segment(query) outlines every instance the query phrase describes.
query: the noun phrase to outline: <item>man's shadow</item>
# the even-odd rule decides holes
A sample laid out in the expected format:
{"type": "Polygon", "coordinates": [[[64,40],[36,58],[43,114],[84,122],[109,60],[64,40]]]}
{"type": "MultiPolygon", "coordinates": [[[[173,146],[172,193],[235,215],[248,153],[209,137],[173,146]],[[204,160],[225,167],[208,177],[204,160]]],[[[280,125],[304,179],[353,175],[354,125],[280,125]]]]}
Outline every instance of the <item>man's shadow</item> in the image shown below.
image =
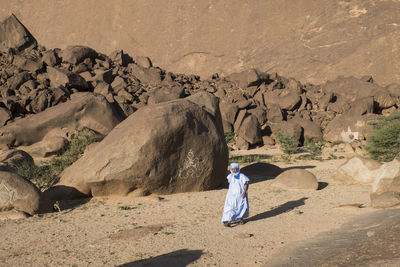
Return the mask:
{"type": "Polygon", "coordinates": [[[196,261],[202,256],[203,252],[202,250],[194,250],[183,249],[175,251],[169,253],[153,257],[146,259],[130,262],[117,266],[118,267],[135,267],[147,266],[180,267],[184,267],[196,261]]]}
{"type": "Polygon", "coordinates": [[[255,215],[245,220],[248,222],[260,220],[276,216],[290,211],[300,206],[305,205],[305,200],[309,199],[305,197],[302,198],[294,201],[290,201],[283,204],[271,210],[255,215]]]}

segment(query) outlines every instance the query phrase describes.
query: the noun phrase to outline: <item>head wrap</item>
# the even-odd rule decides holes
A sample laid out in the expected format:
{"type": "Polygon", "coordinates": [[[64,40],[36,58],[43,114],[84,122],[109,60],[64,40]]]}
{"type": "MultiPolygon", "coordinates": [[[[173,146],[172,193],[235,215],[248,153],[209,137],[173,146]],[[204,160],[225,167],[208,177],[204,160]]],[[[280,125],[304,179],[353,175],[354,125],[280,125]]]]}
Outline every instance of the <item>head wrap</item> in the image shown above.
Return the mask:
{"type": "Polygon", "coordinates": [[[230,166],[230,171],[232,175],[233,175],[235,179],[239,179],[240,177],[240,173],[239,164],[237,163],[231,163],[230,166]],[[233,168],[236,168],[237,170],[237,172],[235,173],[233,172],[233,168]]]}

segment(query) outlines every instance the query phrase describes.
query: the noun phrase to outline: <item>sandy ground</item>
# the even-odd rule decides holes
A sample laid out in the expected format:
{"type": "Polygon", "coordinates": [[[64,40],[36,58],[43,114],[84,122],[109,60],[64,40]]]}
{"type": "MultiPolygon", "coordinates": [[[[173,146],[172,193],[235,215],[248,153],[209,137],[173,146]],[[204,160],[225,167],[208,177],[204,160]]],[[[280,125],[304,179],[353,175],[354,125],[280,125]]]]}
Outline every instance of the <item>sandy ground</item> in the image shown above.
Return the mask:
{"type": "Polygon", "coordinates": [[[0,266],[149,266],[153,265],[172,266],[265,266],[281,248],[296,241],[311,239],[319,233],[336,229],[356,216],[376,211],[370,207],[369,186],[343,185],[331,180],[330,176],[345,159],[322,161],[297,161],[290,165],[280,162],[274,163],[282,168],[303,167],[314,173],[320,182],[328,183],[326,187],[320,190],[273,191],[268,187],[272,180],[265,180],[251,184],[249,190],[250,216],[246,224],[230,228],[222,226],[220,222],[227,188],[205,192],[185,193],[172,195],[111,199],[94,198],[72,208],[68,208],[69,203],[61,203],[61,211],[18,220],[0,222],[0,266]],[[365,204],[364,208],[354,207],[348,204],[365,204]]]}

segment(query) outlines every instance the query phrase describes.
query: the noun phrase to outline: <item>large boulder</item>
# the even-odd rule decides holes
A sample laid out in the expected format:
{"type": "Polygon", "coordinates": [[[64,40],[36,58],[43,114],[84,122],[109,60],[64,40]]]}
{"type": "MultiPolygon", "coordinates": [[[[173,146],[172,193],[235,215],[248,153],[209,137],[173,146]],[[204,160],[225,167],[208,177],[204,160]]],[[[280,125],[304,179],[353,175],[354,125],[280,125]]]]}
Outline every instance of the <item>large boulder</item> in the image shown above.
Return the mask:
{"type": "Polygon", "coordinates": [[[49,108],[42,112],[16,121],[8,124],[0,129],[0,145],[10,147],[23,145],[28,146],[40,141],[52,130],[56,128],[67,128],[73,131],[78,126],[82,128],[86,128],[104,136],[108,134],[121,120],[114,109],[103,96],[90,93],[77,93],[72,95],[71,100],[53,107],[49,108]]]}
{"type": "Polygon", "coordinates": [[[237,135],[242,138],[251,145],[255,145],[261,143],[262,143],[262,139],[260,125],[257,119],[254,115],[250,115],[245,117],[239,128],[237,135]]]}
{"type": "Polygon", "coordinates": [[[220,110],[223,122],[224,130],[227,131],[231,132],[233,130],[233,126],[235,122],[236,116],[238,112],[239,109],[238,109],[237,105],[222,100],[221,102],[220,100],[220,110]]]}
{"type": "Polygon", "coordinates": [[[268,122],[277,123],[283,121],[283,116],[282,111],[279,105],[275,104],[271,104],[273,105],[270,105],[268,110],[267,113],[267,118],[268,122]]]}
{"type": "Polygon", "coordinates": [[[43,61],[38,61],[32,60],[28,58],[25,56],[19,55],[15,55],[13,61],[13,65],[17,66],[20,69],[34,73],[42,71],[44,68],[44,66],[43,61]]]}
{"type": "Polygon", "coordinates": [[[377,173],[373,182],[372,188],[372,192],[375,193],[379,194],[392,190],[387,186],[391,184],[392,184],[393,180],[394,179],[399,176],[400,176],[400,158],[397,157],[390,162],[389,162],[382,164],[382,165],[377,172],[377,173]]]}
{"type": "Polygon", "coordinates": [[[76,65],[82,62],[87,58],[94,62],[95,58],[99,55],[98,54],[94,49],[84,46],[79,45],[75,45],[73,46],[69,46],[63,50],[62,50],[60,54],[63,62],[66,62],[71,64],[76,65]]]}
{"type": "Polygon", "coordinates": [[[382,164],[377,173],[374,181],[372,186],[371,199],[371,205],[376,208],[388,208],[400,205],[400,158],[396,157],[393,161],[386,163],[382,164]]]}
{"type": "Polygon", "coordinates": [[[80,90],[85,90],[89,87],[85,79],[79,75],[70,71],[64,69],[60,69],[51,67],[47,67],[47,70],[51,86],[55,88],[62,86],[63,87],[70,88],[74,88],[80,90]]]}
{"type": "Polygon", "coordinates": [[[393,96],[396,97],[400,97],[400,85],[395,83],[393,83],[388,85],[384,88],[393,96]]]}
{"type": "Polygon", "coordinates": [[[371,185],[374,181],[377,174],[382,164],[374,160],[368,158],[364,158],[359,156],[356,156],[349,159],[339,167],[332,177],[336,180],[342,182],[349,184],[364,184],[371,185]]]}
{"type": "Polygon", "coordinates": [[[236,133],[240,130],[239,129],[245,118],[248,114],[246,110],[242,109],[244,110],[239,110],[239,111],[236,117],[235,121],[233,125],[234,132],[236,133]]]}
{"type": "Polygon", "coordinates": [[[335,101],[328,104],[326,110],[329,111],[339,114],[342,114],[346,112],[350,109],[350,100],[349,100],[344,97],[340,95],[339,96],[335,96],[336,100],[335,101]]]}
{"type": "MultiPolygon", "coordinates": [[[[9,90],[16,90],[20,88],[22,84],[23,84],[32,78],[28,71],[23,71],[25,72],[16,73],[11,77],[7,80],[7,86],[9,90]]],[[[4,97],[5,97],[3,94],[1,95],[4,97]]]]}
{"type": "Polygon", "coordinates": [[[379,105],[377,106],[381,109],[387,109],[395,105],[396,103],[396,98],[391,96],[389,92],[387,91],[380,91],[374,94],[374,101],[379,105]]]}
{"type": "Polygon", "coordinates": [[[376,120],[377,116],[374,114],[367,114],[360,116],[355,115],[346,113],[342,115],[337,116],[330,122],[328,124],[324,130],[324,140],[331,142],[345,142],[350,143],[356,140],[364,140],[371,131],[373,127],[369,123],[376,120]]]}
{"type": "Polygon", "coordinates": [[[129,63],[131,64],[128,64],[128,69],[130,73],[142,83],[152,85],[156,85],[160,84],[162,78],[161,77],[161,70],[157,68],[146,68],[133,63],[129,63]]]}
{"type": "Polygon", "coordinates": [[[43,51],[42,61],[48,66],[54,67],[55,65],[59,64],[61,60],[60,59],[55,51],[56,50],[50,49],[52,50],[48,50],[44,52],[43,51]]]}
{"type": "Polygon", "coordinates": [[[223,135],[222,118],[221,113],[219,107],[219,99],[217,98],[213,95],[209,93],[203,91],[190,96],[185,99],[189,100],[191,102],[196,104],[201,107],[214,117],[214,118],[216,122],[217,131],[223,135]]]}
{"type": "MultiPolygon", "coordinates": [[[[135,190],[152,193],[170,193],[207,190],[219,186],[225,179],[228,156],[228,152],[224,137],[218,103],[218,99],[207,93],[195,95],[191,97],[143,107],[130,116],[111,131],[106,138],[62,173],[60,181],[54,188],[74,188],[87,196],[125,195],[135,190]]],[[[59,195],[60,198],[71,197],[59,195]]]]}
{"type": "Polygon", "coordinates": [[[11,118],[11,112],[5,108],[1,107],[0,108],[0,127],[5,125],[11,118]]]}
{"type": "Polygon", "coordinates": [[[256,108],[248,110],[248,112],[256,117],[260,125],[264,125],[266,123],[267,119],[267,115],[266,111],[263,107],[257,106],[256,108]]]}
{"type": "Polygon", "coordinates": [[[297,122],[293,120],[288,120],[290,121],[283,121],[279,123],[273,123],[269,124],[271,129],[275,136],[279,133],[284,134],[288,134],[294,137],[294,139],[298,141],[301,139],[302,133],[303,132],[302,128],[297,122]]]}
{"type": "Polygon", "coordinates": [[[334,98],[334,94],[332,92],[328,93],[321,91],[321,90],[320,86],[312,86],[307,90],[306,94],[306,98],[309,99],[312,104],[314,109],[319,110],[326,110],[328,106],[332,102],[334,98]]]}
{"type": "Polygon", "coordinates": [[[245,89],[248,87],[253,86],[257,86],[264,82],[269,80],[269,78],[267,74],[260,72],[255,69],[250,69],[237,73],[233,73],[226,77],[227,79],[236,83],[240,88],[245,89]]]}
{"type": "Polygon", "coordinates": [[[374,208],[390,208],[395,207],[400,205],[400,193],[392,192],[393,191],[389,191],[381,194],[372,193],[370,196],[371,202],[371,206],[374,208]]]}
{"type": "Polygon", "coordinates": [[[321,140],[323,139],[322,128],[316,123],[312,121],[311,121],[297,116],[290,120],[291,121],[300,125],[303,130],[303,136],[305,141],[314,140],[321,140]]]}
{"type": "Polygon", "coordinates": [[[393,178],[389,178],[381,179],[377,185],[376,184],[376,188],[373,193],[380,194],[387,192],[393,192],[399,194],[400,194],[400,176],[397,176],[393,178]]]}
{"type": "Polygon", "coordinates": [[[175,86],[171,87],[160,87],[153,90],[149,95],[148,104],[155,104],[163,102],[165,102],[177,99],[184,97],[184,88],[180,86],[175,86]]]}
{"type": "Polygon", "coordinates": [[[294,90],[284,89],[280,89],[282,90],[267,91],[269,92],[264,93],[264,100],[265,104],[269,107],[272,105],[277,104],[279,105],[281,109],[286,110],[292,111],[297,108],[300,104],[301,102],[301,98],[298,91],[294,90]]]}
{"type": "MultiPolygon", "coordinates": [[[[112,81],[114,77],[113,76],[112,70],[109,70],[98,69],[94,70],[94,76],[92,79],[95,81],[100,82],[104,82],[108,84],[110,84],[112,81]]],[[[90,81],[90,78],[89,79],[90,81]]]]}
{"type": "Polygon", "coordinates": [[[315,175],[308,171],[303,169],[291,169],[286,171],[285,171],[277,176],[270,185],[272,189],[279,190],[302,189],[309,189],[318,190],[318,181],[315,176],[315,175]]]}
{"type": "Polygon", "coordinates": [[[116,50],[112,52],[111,53],[109,56],[110,58],[115,64],[120,65],[124,67],[126,67],[128,64],[133,62],[133,59],[127,54],[122,50],[116,50]]]}
{"type": "Polygon", "coordinates": [[[0,171],[0,211],[5,211],[14,209],[18,211],[24,212],[33,215],[39,211],[40,191],[30,182],[24,178],[12,172],[0,171]]]}
{"type": "Polygon", "coordinates": [[[350,104],[350,108],[348,112],[348,114],[359,116],[369,113],[373,113],[374,111],[374,98],[372,97],[365,97],[355,101],[350,104]]]}
{"type": "Polygon", "coordinates": [[[134,60],[137,65],[144,68],[149,68],[153,66],[152,63],[151,59],[148,57],[142,56],[138,56],[134,58],[136,59],[134,60]]]}
{"type": "Polygon", "coordinates": [[[31,155],[22,150],[17,150],[11,149],[9,150],[4,150],[0,151],[0,170],[5,171],[14,171],[20,166],[25,164],[32,165],[34,164],[33,157],[32,159],[31,155]]]}
{"type": "Polygon", "coordinates": [[[58,154],[59,153],[65,150],[68,144],[68,140],[62,136],[54,136],[50,135],[50,136],[46,135],[42,140],[29,146],[23,147],[21,145],[20,149],[26,152],[35,157],[47,157],[58,154]]]}
{"type": "Polygon", "coordinates": [[[4,52],[11,48],[17,51],[22,51],[28,48],[33,48],[37,46],[37,42],[35,39],[19,20],[18,20],[14,14],[13,14],[0,23],[0,51],[4,52]]]}

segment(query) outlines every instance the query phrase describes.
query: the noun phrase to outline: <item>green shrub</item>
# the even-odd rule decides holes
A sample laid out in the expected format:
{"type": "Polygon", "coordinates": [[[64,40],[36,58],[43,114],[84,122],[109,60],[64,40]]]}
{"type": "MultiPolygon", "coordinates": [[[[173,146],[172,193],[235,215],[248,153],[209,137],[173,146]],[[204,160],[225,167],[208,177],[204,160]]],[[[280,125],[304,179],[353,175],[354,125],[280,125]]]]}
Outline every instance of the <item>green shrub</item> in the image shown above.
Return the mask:
{"type": "Polygon", "coordinates": [[[66,168],[71,165],[77,160],[79,159],[84,152],[87,146],[94,142],[86,135],[82,135],[79,131],[77,134],[73,134],[70,142],[66,150],[57,156],[51,159],[50,166],[54,169],[55,173],[59,174],[66,168]]]}
{"type": "Polygon", "coordinates": [[[337,159],[338,158],[335,154],[331,153],[330,152],[328,159],[337,159]]]}
{"type": "Polygon", "coordinates": [[[304,146],[305,149],[314,157],[320,156],[322,153],[323,147],[325,146],[326,142],[327,141],[315,139],[310,139],[312,140],[305,141],[304,146]]]}
{"type": "Polygon", "coordinates": [[[266,159],[269,157],[266,155],[245,155],[241,156],[234,156],[229,159],[229,163],[237,162],[238,163],[246,163],[261,162],[262,159],[266,159]]]}
{"type": "Polygon", "coordinates": [[[365,148],[369,155],[375,160],[387,162],[392,160],[399,154],[400,150],[400,115],[398,112],[387,117],[381,117],[375,122],[371,123],[374,127],[373,133],[369,135],[367,139],[367,144],[365,148]]]}
{"type": "Polygon", "coordinates": [[[32,164],[28,162],[24,162],[17,166],[15,170],[17,174],[28,179],[40,189],[44,190],[48,188],[56,182],[54,181],[58,178],[53,174],[53,172],[50,165],[38,166],[34,164],[32,164]]]}
{"type": "MultiPolygon", "coordinates": [[[[288,164],[292,162],[292,160],[290,154],[286,155],[281,155],[280,157],[282,161],[288,164]]],[[[295,159],[294,161],[296,161],[295,159]]]]}
{"type": "Polygon", "coordinates": [[[60,174],[63,170],[74,163],[84,152],[87,146],[93,142],[89,137],[78,132],[79,133],[71,135],[71,140],[69,144],[65,150],[61,153],[50,160],[47,164],[40,166],[26,162],[16,166],[16,173],[28,179],[37,186],[40,190],[45,190],[50,187],[57,182],[60,174]]]}
{"type": "Polygon", "coordinates": [[[299,141],[292,135],[288,133],[285,133],[280,130],[278,130],[275,135],[277,140],[281,147],[281,149],[284,153],[289,155],[294,154],[297,150],[298,144],[299,146],[299,141]]]}
{"type": "Polygon", "coordinates": [[[234,139],[234,133],[230,131],[225,131],[224,134],[226,143],[228,143],[234,139]]]}

